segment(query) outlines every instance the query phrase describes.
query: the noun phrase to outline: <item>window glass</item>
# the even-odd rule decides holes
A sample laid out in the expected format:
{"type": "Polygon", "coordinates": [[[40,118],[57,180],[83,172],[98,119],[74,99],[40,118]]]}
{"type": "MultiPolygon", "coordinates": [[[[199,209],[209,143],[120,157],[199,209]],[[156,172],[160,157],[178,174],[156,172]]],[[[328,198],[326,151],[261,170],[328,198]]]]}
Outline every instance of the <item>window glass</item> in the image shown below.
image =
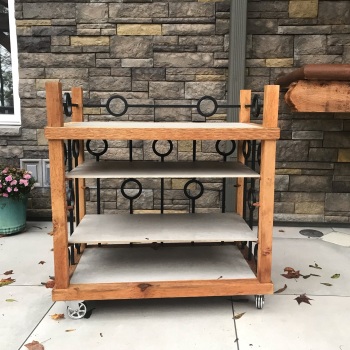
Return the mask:
{"type": "Polygon", "coordinates": [[[18,81],[17,47],[15,29],[15,25],[13,3],[10,1],[0,1],[0,123],[13,124],[18,124],[20,120],[19,115],[18,81]]]}

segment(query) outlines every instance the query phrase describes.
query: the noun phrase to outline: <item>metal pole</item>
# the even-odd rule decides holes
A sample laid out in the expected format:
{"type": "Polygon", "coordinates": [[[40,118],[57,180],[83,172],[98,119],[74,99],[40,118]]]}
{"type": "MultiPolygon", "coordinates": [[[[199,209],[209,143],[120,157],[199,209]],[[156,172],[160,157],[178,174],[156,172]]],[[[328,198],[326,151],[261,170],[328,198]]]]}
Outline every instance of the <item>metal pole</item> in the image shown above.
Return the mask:
{"type": "MultiPolygon", "coordinates": [[[[228,80],[228,85],[227,100],[228,104],[235,104],[239,103],[240,90],[245,88],[245,69],[246,47],[246,38],[247,32],[246,28],[247,24],[247,4],[248,0],[231,0],[230,19],[229,46],[228,80]]],[[[235,197],[235,181],[232,179],[227,179],[227,184],[225,192],[226,204],[226,212],[233,212],[236,206],[235,197]]],[[[228,109],[227,121],[230,122],[238,121],[239,109],[228,109]]],[[[230,158],[237,158],[234,153],[230,158]]]]}

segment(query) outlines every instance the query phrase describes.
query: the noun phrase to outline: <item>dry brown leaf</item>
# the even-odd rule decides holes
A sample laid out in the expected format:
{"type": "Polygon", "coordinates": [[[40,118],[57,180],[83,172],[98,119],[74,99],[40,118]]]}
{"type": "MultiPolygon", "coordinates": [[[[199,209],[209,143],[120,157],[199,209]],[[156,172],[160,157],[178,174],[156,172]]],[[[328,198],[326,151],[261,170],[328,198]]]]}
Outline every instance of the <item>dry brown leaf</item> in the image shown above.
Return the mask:
{"type": "Polygon", "coordinates": [[[29,350],[45,350],[44,346],[37,341],[33,340],[32,342],[24,345],[29,350]]]}
{"type": "Polygon", "coordinates": [[[281,293],[287,289],[287,285],[285,284],[283,288],[281,288],[274,292],[274,294],[276,294],[281,293]]]}
{"type": "Polygon", "coordinates": [[[299,270],[297,271],[296,272],[293,268],[289,267],[287,267],[283,270],[288,273],[284,274],[280,274],[284,277],[288,279],[299,278],[301,275],[299,270]]]}
{"type": "Polygon", "coordinates": [[[69,329],[65,330],[65,332],[72,332],[76,330],[77,329],[69,329]]]}
{"type": "Polygon", "coordinates": [[[277,232],[286,232],[282,229],[281,229],[277,232]]]}
{"type": "Polygon", "coordinates": [[[60,320],[65,318],[64,315],[65,314],[54,314],[49,316],[51,316],[51,319],[56,320],[60,320]]]}
{"type": "Polygon", "coordinates": [[[13,270],[9,270],[5,272],[4,271],[4,275],[9,275],[13,274],[13,270]]]}
{"type": "Polygon", "coordinates": [[[53,288],[55,286],[55,282],[54,280],[50,280],[48,281],[45,283],[46,282],[42,282],[42,285],[45,285],[46,288],[53,288]]]}
{"type": "Polygon", "coordinates": [[[42,265],[46,263],[45,261],[41,261],[37,264],[42,264],[42,265]]]}
{"type": "Polygon", "coordinates": [[[311,305],[310,300],[314,300],[306,296],[306,293],[305,293],[303,294],[302,294],[298,297],[293,300],[296,300],[300,306],[301,303],[306,303],[311,305]]]}
{"type": "Polygon", "coordinates": [[[5,278],[7,279],[0,279],[0,287],[2,287],[10,284],[16,281],[14,280],[16,279],[9,278],[5,278]]]}
{"type": "Polygon", "coordinates": [[[241,318],[245,313],[245,312],[241,313],[240,313],[234,316],[235,321],[236,320],[241,318]]]}
{"type": "Polygon", "coordinates": [[[49,232],[47,234],[51,236],[53,236],[53,231],[49,232]]]}

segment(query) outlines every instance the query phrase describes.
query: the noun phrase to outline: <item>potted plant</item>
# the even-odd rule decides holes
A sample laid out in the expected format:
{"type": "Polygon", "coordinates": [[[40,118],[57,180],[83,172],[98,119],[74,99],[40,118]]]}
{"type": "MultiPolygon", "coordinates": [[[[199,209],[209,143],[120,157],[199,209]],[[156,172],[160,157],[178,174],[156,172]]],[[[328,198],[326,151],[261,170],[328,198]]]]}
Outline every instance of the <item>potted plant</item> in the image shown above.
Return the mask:
{"type": "Polygon", "coordinates": [[[31,190],[34,186],[35,181],[30,172],[24,169],[7,166],[5,167],[0,167],[0,234],[9,234],[21,232],[25,229],[26,221],[26,214],[28,195],[31,190]]]}

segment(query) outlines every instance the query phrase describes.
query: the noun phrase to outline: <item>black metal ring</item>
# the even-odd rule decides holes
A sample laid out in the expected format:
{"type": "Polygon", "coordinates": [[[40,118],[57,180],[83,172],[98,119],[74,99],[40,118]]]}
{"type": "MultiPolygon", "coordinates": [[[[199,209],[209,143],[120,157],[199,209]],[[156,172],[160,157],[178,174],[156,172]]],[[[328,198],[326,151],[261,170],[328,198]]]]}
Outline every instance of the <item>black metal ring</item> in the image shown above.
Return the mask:
{"type": "Polygon", "coordinates": [[[223,156],[228,156],[234,153],[234,152],[236,148],[236,142],[233,140],[231,140],[232,147],[231,150],[230,150],[226,152],[220,150],[219,148],[220,142],[223,140],[218,140],[215,145],[215,146],[217,153],[218,153],[223,156]]]}
{"type": "Polygon", "coordinates": [[[254,205],[257,201],[256,193],[257,195],[257,193],[255,189],[251,187],[248,191],[248,193],[247,200],[249,209],[253,211],[255,210],[255,206],[254,205]]]}
{"type": "Polygon", "coordinates": [[[184,187],[184,192],[185,196],[189,199],[195,200],[199,198],[203,195],[204,191],[204,187],[202,183],[199,181],[195,179],[192,179],[187,182],[184,187]],[[193,183],[195,183],[199,185],[200,187],[200,192],[195,196],[191,196],[187,191],[188,186],[193,183]]]}
{"type": "Polygon", "coordinates": [[[63,143],[64,155],[64,162],[65,166],[67,164],[68,156],[68,152],[66,143],[63,143]]]}
{"type": "Polygon", "coordinates": [[[261,103],[260,96],[258,94],[254,94],[251,105],[251,116],[254,118],[258,118],[260,114],[261,110],[261,103]]]}
{"type": "Polygon", "coordinates": [[[127,101],[123,96],[119,95],[113,95],[107,100],[106,104],[106,108],[109,113],[114,116],[117,117],[124,115],[128,109],[129,106],[127,101]],[[110,106],[111,102],[115,99],[118,99],[122,101],[124,104],[124,108],[121,113],[116,113],[111,110],[110,106]]]}
{"type": "Polygon", "coordinates": [[[137,179],[131,178],[124,180],[121,186],[121,192],[124,197],[130,200],[133,200],[137,198],[141,195],[142,191],[142,186],[140,182],[137,179]],[[127,183],[130,183],[128,182],[133,182],[137,184],[139,188],[139,190],[137,194],[133,196],[130,196],[125,193],[125,189],[124,189],[127,183]]]}
{"type": "Polygon", "coordinates": [[[64,113],[67,117],[71,117],[72,115],[72,102],[70,94],[66,92],[63,96],[63,103],[64,113]]]}
{"type": "Polygon", "coordinates": [[[71,206],[74,205],[75,198],[74,189],[72,188],[68,188],[66,191],[67,205],[71,206]]]}
{"type": "Polygon", "coordinates": [[[156,150],[156,143],[160,140],[157,140],[153,141],[152,145],[152,149],[154,153],[160,157],[165,157],[167,156],[172,152],[173,148],[173,144],[171,140],[167,140],[169,144],[169,150],[165,153],[162,154],[156,150]]]}
{"type": "Polygon", "coordinates": [[[92,140],[88,140],[86,143],[86,148],[88,152],[92,155],[97,157],[100,156],[101,156],[107,152],[108,148],[108,144],[107,140],[102,140],[104,144],[104,149],[100,152],[95,152],[91,150],[90,145],[90,144],[92,140]]]}
{"type": "Polygon", "coordinates": [[[258,145],[257,152],[257,160],[260,167],[261,161],[261,141],[258,145]]]}
{"type": "Polygon", "coordinates": [[[244,140],[243,143],[242,148],[242,152],[245,159],[248,160],[251,154],[251,150],[252,146],[251,147],[251,142],[249,139],[248,141],[244,140]],[[248,145],[248,150],[247,148],[248,145]]]}
{"type": "Polygon", "coordinates": [[[77,159],[79,156],[80,148],[79,141],[77,140],[73,140],[72,145],[72,154],[75,159],[77,159]]]}
{"type": "Polygon", "coordinates": [[[216,99],[210,96],[204,96],[198,100],[197,105],[197,111],[200,115],[205,117],[209,117],[213,115],[217,112],[218,107],[218,103],[217,103],[216,99]],[[200,105],[204,100],[209,100],[213,102],[214,104],[214,109],[210,112],[206,113],[201,110],[200,105]]]}

